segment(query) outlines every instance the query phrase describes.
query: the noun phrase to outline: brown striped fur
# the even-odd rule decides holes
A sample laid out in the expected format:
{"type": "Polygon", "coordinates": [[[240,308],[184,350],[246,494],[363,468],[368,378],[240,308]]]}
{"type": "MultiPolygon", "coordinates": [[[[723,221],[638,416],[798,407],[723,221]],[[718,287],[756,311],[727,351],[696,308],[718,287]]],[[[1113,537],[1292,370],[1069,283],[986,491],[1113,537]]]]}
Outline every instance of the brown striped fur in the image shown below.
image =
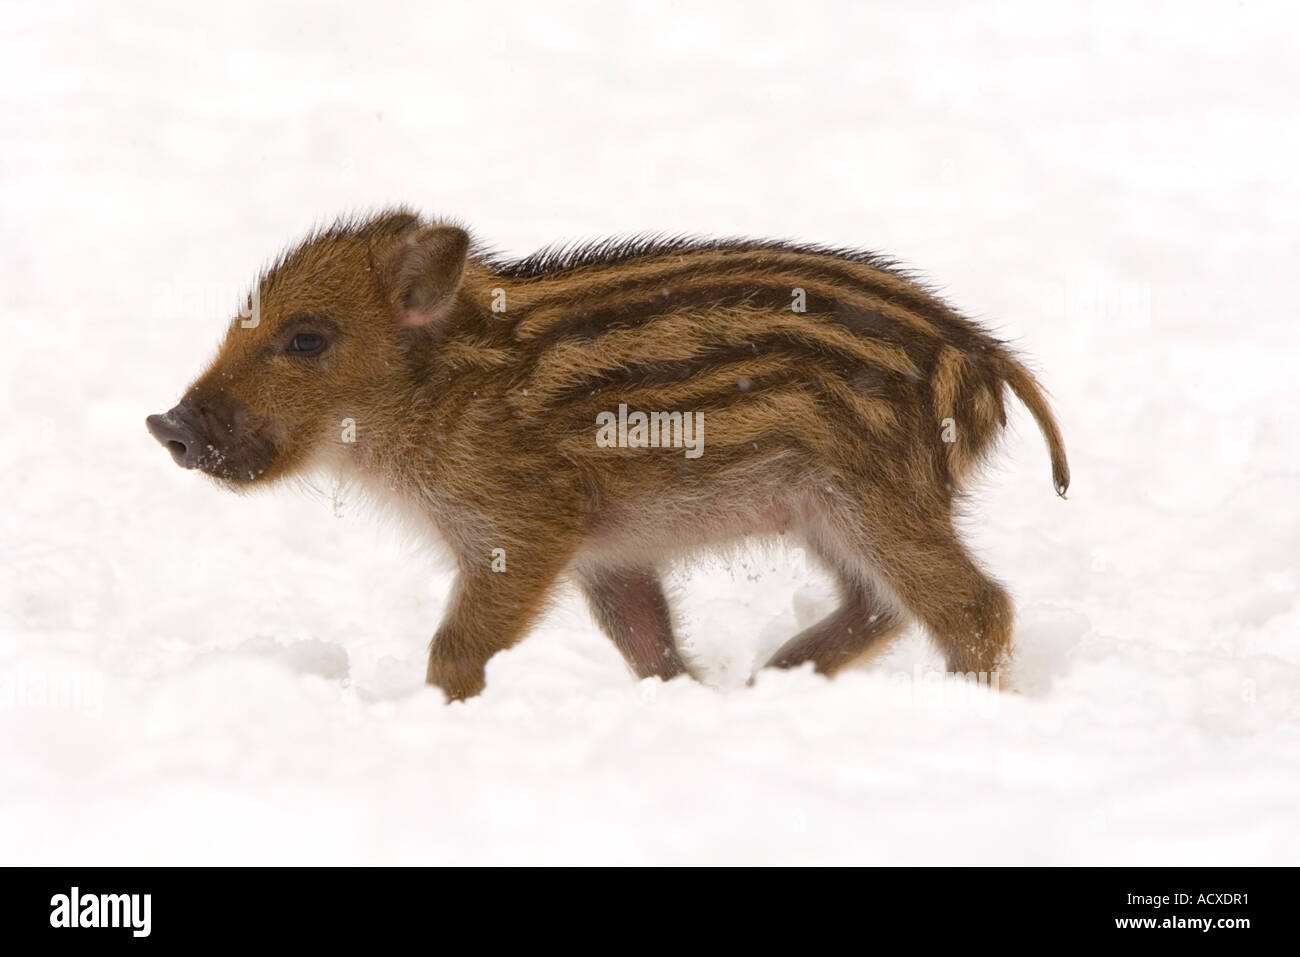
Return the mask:
{"type": "Polygon", "coordinates": [[[994,672],[1008,661],[1012,611],[1005,591],[979,568],[952,529],[953,505],[1004,427],[1006,386],[1027,405],[1047,439],[1057,491],[1064,495],[1069,475],[1060,433],[1033,377],[1005,346],[888,262],[872,254],[766,242],[661,239],[561,248],[509,262],[473,244],[461,228],[396,210],[322,230],[282,256],[258,281],[260,312],[256,325],[234,322],[216,360],[167,419],[173,453],[193,437],[208,450],[183,461],[239,489],[316,468],[336,471],[427,527],[449,546],[460,572],[449,610],[431,645],[427,678],[455,699],[481,691],[487,659],[520,639],[541,614],[559,579],[576,579],[599,621],[639,676],[671,677],[688,669],[677,649],[659,573],[674,558],[748,537],[792,532],[840,584],[844,604],[834,615],[791,640],[771,661],[782,668],[809,662],[826,674],[881,648],[912,618],[923,624],[958,672],[994,672]],[[693,459],[680,448],[599,447],[597,417],[623,404],[633,410],[703,414],[703,452],[693,459]],[[315,334],[327,344],[318,354],[304,355],[298,347],[315,334]]]}

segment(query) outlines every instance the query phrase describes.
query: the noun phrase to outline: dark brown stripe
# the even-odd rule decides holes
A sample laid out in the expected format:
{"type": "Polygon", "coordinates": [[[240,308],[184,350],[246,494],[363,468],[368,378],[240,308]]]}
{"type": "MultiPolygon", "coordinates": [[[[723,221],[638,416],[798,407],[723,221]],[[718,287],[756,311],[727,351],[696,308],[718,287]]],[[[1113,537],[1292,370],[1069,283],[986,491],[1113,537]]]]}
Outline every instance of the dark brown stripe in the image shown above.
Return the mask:
{"type": "MultiPolygon", "coordinates": [[[[569,397],[560,414],[576,417],[586,423],[596,411],[615,411],[620,403],[627,403],[632,410],[702,412],[708,414],[741,407],[748,402],[759,400],[775,391],[796,387],[807,393],[821,408],[829,420],[843,423],[851,430],[868,431],[879,438],[888,439],[896,430],[882,431],[876,422],[866,418],[847,402],[812,367],[793,365],[786,369],[750,378],[748,388],[741,390],[734,386],[715,387],[690,397],[656,404],[654,390],[667,384],[662,382],[648,383],[634,380],[608,384],[598,390],[569,397]]],[[[896,399],[889,402],[895,418],[901,420],[907,415],[896,399]]],[[[686,380],[676,379],[672,385],[686,380]]]]}
{"type": "Polygon", "coordinates": [[[737,274],[773,272],[795,273],[874,296],[932,322],[958,345],[969,346],[983,333],[932,292],[909,277],[867,259],[848,258],[823,251],[793,247],[757,248],[705,246],[661,253],[662,268],[648,274],[644,270],[656,264],[653,257],[584,266],[567,277],[564,272],[539,274],[531,277],[540,283],[557,283],[558,289],[544,293],[538,306],[571,296],[617,295],[624,292],[654,296],[660,287],[671,288],[692,279],[713,283],[720,280],[730,282],[737,274]],[[721,250],[731,254],[722,261],[696,262],[716,254],[721,250]],[[620,269],[629,271],[626,279],[620,278],[620,269]],[[872,270],[881,274],[878,280],[869,274],[872,270]],[[797,262],[785,257],[800,257],[797,262]]]}
{"type": "MultiPolygon", "coordinates": [[[[788,313],[837,323],[858,336],[902,347],[921,368],[938,343],[934,340],[876,312],[859,308],[821,294],[807,293],[805,313],[791,313],[792,289],[787,285],[771,286],[757,283],[752,279],[738,280],[673,291],[671,295],[632,299],[614,304],[584,305],[580,302],[573,305],[573,314],[552,324],[524,344],[526,357],[535,357],[563,339],[570,338],[593,341],[606,332],[638,327],[667,314],[690,308],[706,311],[734,306],[749,306],[759,310],[788,313]]],[[[755,334],[762,335],[762,327],[756,324],[755,334]]],[[[707,317],[701,320],[701,327],[707,328],[707,317]]],[[[530,308],[521,320],[534,311],[530,308]]]]}
{"type": "Polygon", "coordinates": [[[583,382],[557,392],[545,405],[553,407],[582,399],[587,395],[604,394],[612,390],[639,390],[648,388],[674,386],[718,369],[760,356],[776,354],[788,360],[796,373],[801,362],[811,362],[828,373],[840,376],[861,392],[902,400],[914,384],[908,377],[882,367],[866,365],[858,358],[791,333],[779,332],[761,335],[743,343],[730,343],[699,353],[691,359],[644,363],[621,367],[596,370],[583,382]]]}

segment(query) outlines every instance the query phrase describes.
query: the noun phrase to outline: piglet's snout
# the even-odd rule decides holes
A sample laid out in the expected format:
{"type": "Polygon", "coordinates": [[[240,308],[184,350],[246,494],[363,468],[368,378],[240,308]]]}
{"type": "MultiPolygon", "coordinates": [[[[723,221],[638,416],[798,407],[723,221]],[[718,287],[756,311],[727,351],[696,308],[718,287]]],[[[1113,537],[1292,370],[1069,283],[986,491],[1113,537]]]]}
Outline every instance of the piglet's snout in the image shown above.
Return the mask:
{"type": "Polygon", "coordinates": [[[151,435],[162,445],[170,451],[175,462],[186,469],[196,468],[203,447],[188,411],[183,402],[166,413],[150,415],[146,420],[146,425],[151,435]]]}

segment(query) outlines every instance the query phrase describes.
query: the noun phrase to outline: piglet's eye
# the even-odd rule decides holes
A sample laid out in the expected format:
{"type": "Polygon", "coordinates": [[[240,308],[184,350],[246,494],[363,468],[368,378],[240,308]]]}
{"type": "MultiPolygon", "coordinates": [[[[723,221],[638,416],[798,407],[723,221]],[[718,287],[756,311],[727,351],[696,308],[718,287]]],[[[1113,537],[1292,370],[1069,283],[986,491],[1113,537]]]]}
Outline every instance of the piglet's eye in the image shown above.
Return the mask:
{"type": "Polygon", "coordinates": [[[288,354],[305,356],[316,355],[326,347],[326,340],[324,336],[318,333],[310,332],[297,333],[290,342],[286,350],[288,354]]]}

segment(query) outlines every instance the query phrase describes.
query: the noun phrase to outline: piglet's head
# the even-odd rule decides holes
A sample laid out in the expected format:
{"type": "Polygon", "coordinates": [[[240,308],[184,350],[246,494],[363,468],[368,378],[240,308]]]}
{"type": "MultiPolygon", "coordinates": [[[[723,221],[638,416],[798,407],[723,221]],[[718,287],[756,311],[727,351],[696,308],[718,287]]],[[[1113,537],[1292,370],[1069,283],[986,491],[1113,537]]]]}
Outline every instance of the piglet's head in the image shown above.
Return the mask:
{"type": "Polygon", "coordinates": [[[351,418],[362,429],[367,412],[391,401],[398,378],[411,375],[412,348],[455,308],[469,248],[469,237],[460,227],[426,223],[400,209],[360,222],[343,223],[317,233],[284,255],[260,277],[239,316],[232,320],[216,358],[173,409],[147,417],[147,429],[181,467],[199,470],[235,488],[270,482],[311,467],[346,440],[342,423],[351,418]]]}

